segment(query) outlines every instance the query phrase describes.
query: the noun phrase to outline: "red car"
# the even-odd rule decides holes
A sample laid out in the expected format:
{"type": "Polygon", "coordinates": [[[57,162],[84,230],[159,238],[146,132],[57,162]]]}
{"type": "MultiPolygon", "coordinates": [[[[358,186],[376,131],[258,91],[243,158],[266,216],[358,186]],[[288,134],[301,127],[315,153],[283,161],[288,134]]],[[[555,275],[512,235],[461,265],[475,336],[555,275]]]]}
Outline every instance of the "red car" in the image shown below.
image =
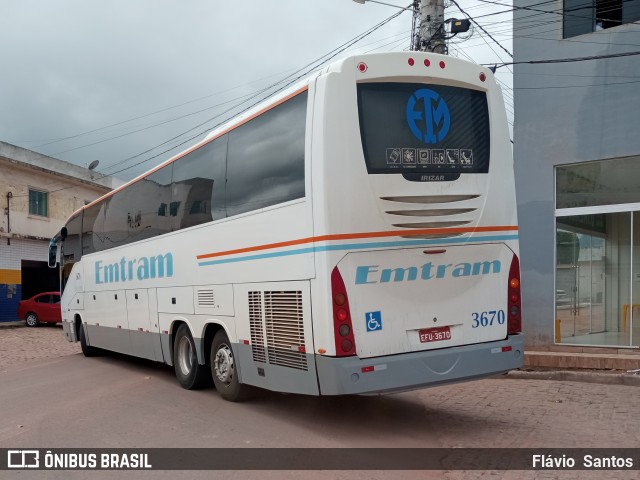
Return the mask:
{"type": "Polygon", "coordinates": [[[20,301],[18,308],[18,317],[26,320],[27,326],[33,327],[37,326],[40,322],[47,323],[60,323],[62,320],[61,316],[60,297],[60,292],[45,292],[36,295],[27,300],[20,301]]]}

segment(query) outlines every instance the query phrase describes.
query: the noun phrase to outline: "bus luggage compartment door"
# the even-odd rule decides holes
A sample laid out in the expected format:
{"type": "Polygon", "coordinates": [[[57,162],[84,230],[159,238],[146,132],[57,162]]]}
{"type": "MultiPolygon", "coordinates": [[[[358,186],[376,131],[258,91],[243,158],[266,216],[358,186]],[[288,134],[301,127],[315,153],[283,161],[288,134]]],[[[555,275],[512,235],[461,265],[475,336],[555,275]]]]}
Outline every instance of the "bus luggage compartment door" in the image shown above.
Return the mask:
{"type": "Polygon", "coordinates": [[[510,264],[514,254],[504,243],[448,246],[348,253],[338,265],[346,286],[350,305],[357,355],[362,358],[443,348],[498,340],[507,338],[507,288],[510,264]]]}

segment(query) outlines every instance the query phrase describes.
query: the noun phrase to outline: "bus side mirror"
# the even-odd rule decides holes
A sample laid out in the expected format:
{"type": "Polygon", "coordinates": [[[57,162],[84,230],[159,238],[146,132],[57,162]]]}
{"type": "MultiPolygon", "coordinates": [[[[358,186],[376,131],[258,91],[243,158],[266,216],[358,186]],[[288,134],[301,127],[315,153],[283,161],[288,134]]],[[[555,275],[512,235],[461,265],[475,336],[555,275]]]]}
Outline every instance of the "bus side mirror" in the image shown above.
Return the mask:
{"type": "Polygon", "coordinates": [[[66,227],[62,227],[61,231],[60,232],[60,237],[62,240],[63,241],[65,240],[68,234],[68,231],[66,227]]]}
{"type": "Polygon", "coordinates": [[[49,268],[55,268],[57,264],[57,244],[55,238],[50,241],[49,247],[48,258],[48,264],[49,268]]]}

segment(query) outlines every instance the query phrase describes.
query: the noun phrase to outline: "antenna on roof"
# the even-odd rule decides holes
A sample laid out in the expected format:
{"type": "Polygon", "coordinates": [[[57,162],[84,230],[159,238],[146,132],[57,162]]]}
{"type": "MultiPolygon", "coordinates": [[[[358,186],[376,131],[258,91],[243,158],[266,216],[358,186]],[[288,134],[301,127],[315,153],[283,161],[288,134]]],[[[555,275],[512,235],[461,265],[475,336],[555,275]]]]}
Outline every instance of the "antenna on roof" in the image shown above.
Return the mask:
{"type": "Polygon", "coordinates": [[[95,160],[91,162],[88,167],[87,167],[90,172],[90,176],[92,180],[94,179],[93,172],[94,169],[98,166],[99,162],[99,160],[95,160]]]}

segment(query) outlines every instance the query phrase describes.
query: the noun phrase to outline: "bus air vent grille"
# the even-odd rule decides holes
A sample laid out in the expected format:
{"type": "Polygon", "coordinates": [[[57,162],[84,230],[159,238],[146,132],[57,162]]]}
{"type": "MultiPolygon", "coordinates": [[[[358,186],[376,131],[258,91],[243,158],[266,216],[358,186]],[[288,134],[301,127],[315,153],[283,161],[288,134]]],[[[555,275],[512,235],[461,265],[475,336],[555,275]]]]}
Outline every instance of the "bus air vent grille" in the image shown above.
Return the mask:
{"type": "Polygon", "coordinates": [[[379,197],[383,200],[395,202],[421,204],[444,203],[449,203],[470,200],[480,197],[480,195],[474,194],[468,195],[440,195],[418,196],[403,196],[379,197]]]}
{"type": "Polygon", "coordinates": [[[263,313],[262,315],[262,297],[261,292],[253,291],[249,291],[248,296],[250,329],[253,360],[257,362],[266,363],[266,356],[264,344],[263,313]]]}
{"type": "Polygon", "coordinates": [[[207,289],[205,290],[197,290],[197,296],[198,306],[203,307],[215,307],[215,297],[213,289],[207,289]]]}
{"type": "Polygon", "coordinates": [[[305,342],[303,316],[302,291],[264,291],[264,305],[265,325],[267,344],[268,360],[270,364],[302,370],[308,370],[306,354],[303,349],[305,342]]]}
{"type": "Polygon", "coordinates": [[[391,220],[393,227],[417,230],[432,229],[440,229],[440,231],[426,232],[409,232],[405,235],[400,235],[404,238],[423,239],[440,239],[461,236],[467,233],[450,229],[471,224],[475,221],[473,217],[478,213],[482,196],[474,194],[466,195],[440,195],[418,196],[397,196],[379,197],[386,202],[395,202],[394,207],[405,207],[401,209],[386,210],[390,205],[385,205],[385,214],[392,215],[391,220]],[[446,218],[466,214],[466,218],[446,218]],[[396,217],[402,217],[402,223],[394,223],[401,219],[396,217]],[[450,204],[463,201],[455,205],[450,204]]]}
{"type": "Polygon", "coordinates": [[[414,210],[392,211],[387,211],[386,213],[393,215],[416,217],[423,217],[446,216],[455,215],[472,212],[478,209],[475,208],[459,208],[455,209],[430,209],[414,210]]]}

